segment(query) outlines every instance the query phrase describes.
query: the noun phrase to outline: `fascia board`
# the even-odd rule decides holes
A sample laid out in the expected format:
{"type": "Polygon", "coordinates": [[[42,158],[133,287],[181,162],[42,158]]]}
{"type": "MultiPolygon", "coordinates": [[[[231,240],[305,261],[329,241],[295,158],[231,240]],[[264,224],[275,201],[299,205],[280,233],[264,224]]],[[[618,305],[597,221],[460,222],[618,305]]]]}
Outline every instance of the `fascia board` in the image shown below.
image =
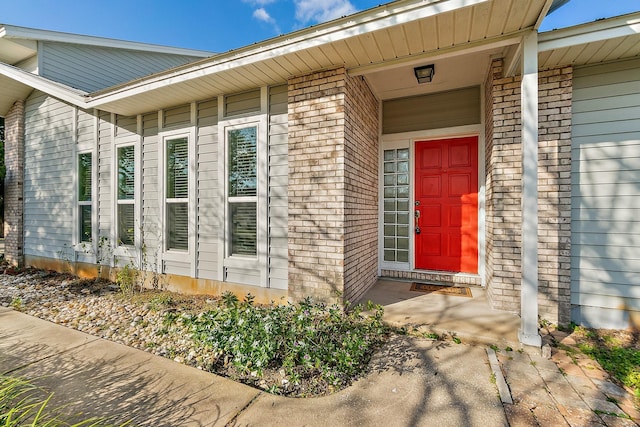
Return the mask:
{"type": "Polygon", "coordinates": [[[0,74],[18,82],[38,90],[82,108],[88,108],[86,100],[87,93],[46,79],[40,76],[26,72],[10,65],[0,63],[0,74]]]}
{"type": "Polygon", "coordinates": [[[437,0],[426,3],[422,0],[411,0],[386,5],[329,23],[299,31],[288,36],[283,36],[258,45],[243,48],[147,77],[90,94],[90,105],[98,109],[100,105],[113,102],[164,86],[186,81],[248,65],[303,50],[414,21],[436,15],[487,2],[492,0],[437,0]]]}
{"type": "Polygon", "coordinates": [[[542,52],[590,43],[602,41],[620,37],[636,35],[640,35],[640,12],[624,15],[617,17],[595,22],[543,33],[539,34],[538,51],[542,52]]]}

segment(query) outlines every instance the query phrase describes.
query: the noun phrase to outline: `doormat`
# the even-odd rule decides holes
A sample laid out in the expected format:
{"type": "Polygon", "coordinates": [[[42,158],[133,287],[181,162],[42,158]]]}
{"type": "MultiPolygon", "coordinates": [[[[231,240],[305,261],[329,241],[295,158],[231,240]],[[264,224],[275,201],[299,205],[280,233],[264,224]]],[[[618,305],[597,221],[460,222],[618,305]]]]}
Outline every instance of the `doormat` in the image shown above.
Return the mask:
{"type": "Polygon", "coordinates": [[[411,286],[410,290],[418,292],[440,294],[442,295],[457,296],[472,298],[472,294],[470,288],[466,287],[458,287],[446,286],[423,283],[418,283],[414,282],[411,286]]]}

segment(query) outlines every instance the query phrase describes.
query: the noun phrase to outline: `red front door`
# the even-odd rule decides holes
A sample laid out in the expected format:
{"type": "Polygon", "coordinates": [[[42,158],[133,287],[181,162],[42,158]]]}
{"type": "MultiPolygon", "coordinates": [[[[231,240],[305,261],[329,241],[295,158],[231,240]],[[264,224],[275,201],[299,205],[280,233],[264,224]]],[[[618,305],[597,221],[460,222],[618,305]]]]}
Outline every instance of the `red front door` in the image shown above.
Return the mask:
{"type": "Polygon", "coordinates": [[[478,137],[465,137],[452,139],[417,142],[415,149],[415,200],[416,204],[415,265],[417,269],[439,270],[456,272],[477,273],[478,263],[477,235],[478,231],[478,137]]]}

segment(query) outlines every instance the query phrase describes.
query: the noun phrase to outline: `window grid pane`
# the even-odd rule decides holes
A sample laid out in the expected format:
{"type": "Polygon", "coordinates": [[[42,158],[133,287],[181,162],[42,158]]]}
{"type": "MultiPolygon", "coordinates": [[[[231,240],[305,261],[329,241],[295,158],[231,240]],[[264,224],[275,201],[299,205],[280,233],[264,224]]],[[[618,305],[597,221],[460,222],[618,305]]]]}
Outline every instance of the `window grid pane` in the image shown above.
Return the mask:
{"type": "Polygon", "coordinates": [[[134,243],[135,230],[134,211],[134,205],[129,203],[130,204],[119,204],[117,213],[118,217],[118,236],[119,244],[126,245],[133,245],[134,243]]]}
{"type": "Polygon", "coordinates": [[[257,220],[256,209],[257,207],[255,202],[248,202],[246,203],[230,203],[230,210],[231,232],[231,255],[236,255],[257,256],[257,220]]]}
{"type": "Polygon", "coordinates": [[[166,198],[188,198],[188,141],[186,137],[167,141],[166,153],[167,157],[167,173],[166,198]]]}
{"type": "Polygon", "coordinates": [[[123,147],[118,148],[118,200],[133,200],[135,191],[135,153],[134,146],[123,147]]]}
{"type": "Polygon", "coordinates": [[[92,201],[92,153],[83,153],[78,155],[78,201],[92,201]]]}
{"type": "Polygon", "coordinates": [[[80,217],[80,242],[90,242],[92,239],[92,212],[91,205],[82,205],[79,207],[80,217]]]}
{"type": "Polygon", "coordinates": [[[247,128],[230,130],[228,133],[229,155],[229,197],[257,196],[257,126],[247,128]]]}
{"type": "Polygon", "coordinates": [[[408,263],[409,259],[409,161],[409,149],[384,150],[384,174],[383,178],[384,186],[383,191],[384,197],[383,236],[383,261],[408,263]]]}
{"type": "Polygon", "coordinates": [[[182,202],[167,202],[167,231],[168,235],[167,244],[167,249],[188,250],[188,203],[182,202]]]}

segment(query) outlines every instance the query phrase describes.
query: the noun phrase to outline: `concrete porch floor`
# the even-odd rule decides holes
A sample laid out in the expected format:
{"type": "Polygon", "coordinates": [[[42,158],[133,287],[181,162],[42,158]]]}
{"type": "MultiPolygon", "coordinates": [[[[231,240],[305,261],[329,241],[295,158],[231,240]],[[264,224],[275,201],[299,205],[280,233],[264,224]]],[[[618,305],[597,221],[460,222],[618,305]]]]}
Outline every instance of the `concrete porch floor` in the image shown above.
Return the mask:
{"type": "Polygon", "coordinates": [[[470,287],[473,297],[443,295],[409,290],[412,282],[387,279],[380,279],[364,296],[359,302],[371,301],[384,307],[384,320],[394,326],[412,326],[424,331],[457,336],[464,342],[503,346],[509,345],[513,348],[519,348],[517,333],[520,326],[520,317],[510,312],[495,310],[490,307],[484,287],[470,287]]]}

